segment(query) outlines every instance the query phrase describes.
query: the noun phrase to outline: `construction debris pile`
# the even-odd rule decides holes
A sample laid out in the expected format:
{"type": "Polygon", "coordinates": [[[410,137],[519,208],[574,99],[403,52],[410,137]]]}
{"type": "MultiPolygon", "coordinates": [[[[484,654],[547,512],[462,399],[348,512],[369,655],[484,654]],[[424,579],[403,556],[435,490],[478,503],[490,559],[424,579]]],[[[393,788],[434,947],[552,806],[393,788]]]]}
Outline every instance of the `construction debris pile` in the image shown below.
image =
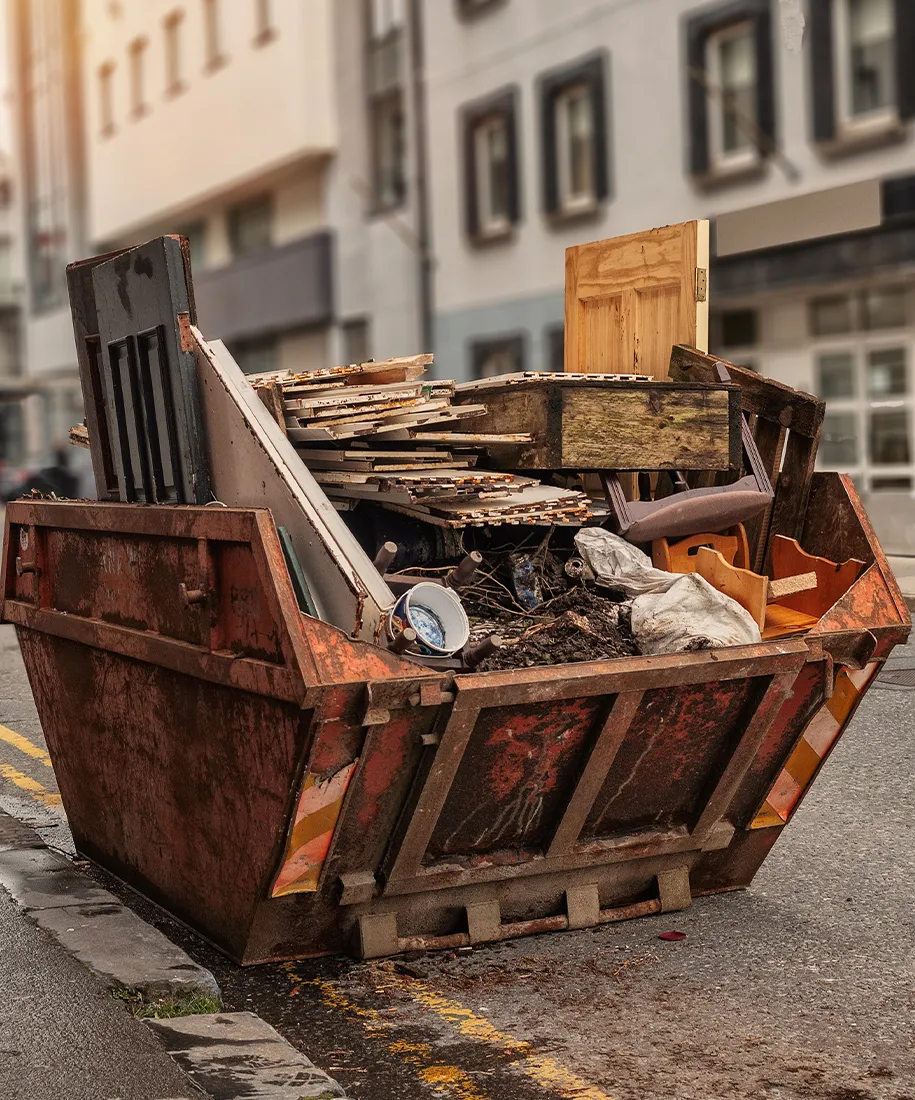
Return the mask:
{"type": "Polygon", "coordinates": [[[477,403],[453,404],[455,382],[424,378],[431,354],[299,373],[270,373],[250,376],[250,381],[282,419],[284,431],[315,478],[340,511],[353,510],[359,501],[369,501],[437,526],[452,528],[507,524],[581,524],[590,520],[589,500],[584,493],[542,484],[536,479],[492,468],[477,468],[480,458],[498,448],[514,450],[534,439],[529,433],[474,434],[458,430],[461,421],[486,414],[488,406],[477,403]]]}
{"type": "MultiPolygon", "coordinates": [[[[162,237],[134,250],[136,309],[104,289],[128,270],[122,257],[98,257],[67,272],[88,421],[70,432],[73,443],[90,448],[100,499],[144,502],[269,508],[302,612],[431,667],[459,671],[532,666],[750,644],[807,632],[860,575],[863,561],[836,562],[806,553],[799,543],[823,420],[824,402],[682,344],[663,344],[660,319],[644,305],[630,352],[619,355],[619,300],[634,291],[618,286],[604,247],[628,247],[625,240],[570,249],[566,302],[567,371],[508,374],[461,383],[433,376],[431,355],[244,376],[221,341],[207,341],[195,326],[188,248],[180,238],[162,237]],[[164,334],[155,357],[138,349],[155,323],[164,334]],[[646,373],[606,373],[613,363],[636,364],[646,373]],[[162,324],[163,301],[173,325],[162,324]]],[[[673,242],[700,232],[689,223],[663,231],[673,242]]],[[[697,302],[685,298],[680,316],[698,324],[697,302]]],[[[639,271],[645,263],[644,240],[636,234],[639,271]]]]}

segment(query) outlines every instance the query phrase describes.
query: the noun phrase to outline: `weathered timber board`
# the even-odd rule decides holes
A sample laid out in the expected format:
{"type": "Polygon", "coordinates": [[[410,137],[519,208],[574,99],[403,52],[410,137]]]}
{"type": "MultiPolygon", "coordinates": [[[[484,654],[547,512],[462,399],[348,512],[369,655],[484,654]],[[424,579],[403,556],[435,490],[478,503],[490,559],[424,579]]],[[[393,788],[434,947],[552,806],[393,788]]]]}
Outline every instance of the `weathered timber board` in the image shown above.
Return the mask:
{"type": "MultiPolygon", "coordinates": [[[[533,380],[525,384],[486,389],[487,412],[475,420],[474,426],[480,433],[529,432],[534,438],[532,445],[520,447],[510,461],[513,469],[631,470],[677,469],[694,470],[736,470],[740,461],[740,397],[737,385],[695,385],[667,382],[608,382],[599,386],[583,383],[533,380]]],[[[473,390],[455,395],[456,403],[474,400],[473,390]]]]}

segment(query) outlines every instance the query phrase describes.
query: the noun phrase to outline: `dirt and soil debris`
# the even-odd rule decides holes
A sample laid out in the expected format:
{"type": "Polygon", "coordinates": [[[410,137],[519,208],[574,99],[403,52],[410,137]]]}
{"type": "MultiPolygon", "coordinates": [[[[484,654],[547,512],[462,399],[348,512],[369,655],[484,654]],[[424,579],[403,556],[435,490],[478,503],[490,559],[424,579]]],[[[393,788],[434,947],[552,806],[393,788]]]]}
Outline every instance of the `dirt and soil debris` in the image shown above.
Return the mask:
{"type": "Polygon", "coordinates": [[[502,638],[502,648],[481,664],[480,671],[522,668],[633,656],[640,654],[631,631],[630,604],[609,595],[598,595],[576,576],[569,576],[563,557],[549,549],[547,539],[529,557],[529,567],[524,571],[525,589],[523,594],[515,591],[514,583],[519,575],[517,553],[488,560],[471,585],[461,590],[461,596],[471,624],[471,639],[475,642],[495,633],[502,638]],[[533,589],[544,598],[534,608],[526,607],[519,600],[528,602],[533,589]]]}

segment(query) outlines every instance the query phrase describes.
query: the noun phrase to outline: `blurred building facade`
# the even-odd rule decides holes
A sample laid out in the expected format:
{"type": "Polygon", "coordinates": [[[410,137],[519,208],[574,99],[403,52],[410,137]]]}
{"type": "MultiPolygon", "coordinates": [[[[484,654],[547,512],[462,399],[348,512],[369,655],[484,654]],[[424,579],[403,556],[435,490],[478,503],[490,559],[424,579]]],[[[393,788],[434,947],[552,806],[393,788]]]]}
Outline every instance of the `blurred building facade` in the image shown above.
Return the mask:
{"type": "Polygon", "coordinates": [[[78,389],[63,279],[65,261],[167,232],[185,232],[191,240],[201,328],[225,340],[245,369],[294,368],[434,348],[439,372],[462,379],[512,369],[562,369],[564,249],[572,244],[698,217],[755,223],[760,205],[820,194],[865,181],[878,180],[881,211],[868,228],[720,256],[711,268],[712,346],[723,355],[830,399],[821,466],[851,470],[898,548],[915,550],[912,362],[915,355],[915,151],[910,120],[915,110],[915,3],[908,0],[502,0],[10,0],[21,216],[29,282],[25,331],[28,366],[44,393],[29,399],[34,439],[55,437],[78,416],[78,389]]]}
{"type": "Polygon", "coordinates": [[[19,220],[13,205],[14,184],[11,160],[7,152],[0,152],[0,462],[1,480],[24,459],[25,451],[25,431],[23,402],[29,385],[23,374],[23,360],[21,348],[22,284],[19,261],[18,240],[19,220]]]}
{"type": "Polygon", "coordinates": [[[442,371],[464,377],[515,369],[562,369],[564,250],[568,245],[695,218],[741,215],[751,225],[757,206],[872,179],[881,182],[882,223],[861,231],[713,259],[710,290],[712,349],[784,381],[830,399],[820,466],[851,471],[881,520],[881,534],[899,552],[915,552],[912,369],[915,340],[915,150],[910,121],[915,109],[915,5],[909,0],[664,0],[607,3],[600,0],[462,0],[428,5],[427,56],[440,59],[428,72],[429,156],[436,266],[436,355],[442,371]]]}
{"type": "Polygon", "coordinates": [[[83,416],[66,292],[65,264],[81,254],[85,244],[81,75],[77,45],[79,9],[76,0],[11,0],[7,3],[10,92],[14,146],[12,164],[13,216],[17,231],[9,237],[19,245],[11,248],[14,278],[20,284],[21,324],[17,341],[26,372],[20,388],[26,396],[8,403],[7,418],[15,424],[16,446],[10,464],[45,456],[49,448],[66,442],[68,427],[83,416]]]}
{"type": "Polygon", "coordinates": [[[421,346],[432,315],[423,305],[423,225],[418,198],[414,99],[420,35],[414,29],[419,6],[396,0],[300,0],[143,0],[10,0],[8,11],[18,173],[27,278],[25,345],[33,395],[23,405],[28,450],[34,456],[66,439],[67,428],[83,416],[64,273],[66,262],[176,231],[190,237],[199,322],[205,334],[224,339],[244,370],[307,369],[335,360],[398,354],[421,346]]]}

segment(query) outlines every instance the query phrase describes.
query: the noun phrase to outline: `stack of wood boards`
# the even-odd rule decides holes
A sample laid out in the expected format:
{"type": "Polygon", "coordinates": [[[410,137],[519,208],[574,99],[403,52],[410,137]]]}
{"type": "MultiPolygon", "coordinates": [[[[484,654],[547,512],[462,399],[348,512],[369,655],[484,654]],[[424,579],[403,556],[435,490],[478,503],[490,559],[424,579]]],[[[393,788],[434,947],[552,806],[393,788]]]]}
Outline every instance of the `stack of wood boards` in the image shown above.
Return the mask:
{"type": "Polygon", "coordinates": [[[482,434],[460,430],[460,422],[485,415],[486,405],[467,402],[454,406],[455,382],[425,378],[431,355],[298,372],[272,372],[249,377],[318,482],[339,510],[350,510],[364,499],[438,526],[458,528],[470,525],[528,524],[583,524],[591,518],[588,497],[581,492],[545,485],[520,473],[478,468],[481,454],[532,443],[530,434],[514,432],[482,434]]]}

